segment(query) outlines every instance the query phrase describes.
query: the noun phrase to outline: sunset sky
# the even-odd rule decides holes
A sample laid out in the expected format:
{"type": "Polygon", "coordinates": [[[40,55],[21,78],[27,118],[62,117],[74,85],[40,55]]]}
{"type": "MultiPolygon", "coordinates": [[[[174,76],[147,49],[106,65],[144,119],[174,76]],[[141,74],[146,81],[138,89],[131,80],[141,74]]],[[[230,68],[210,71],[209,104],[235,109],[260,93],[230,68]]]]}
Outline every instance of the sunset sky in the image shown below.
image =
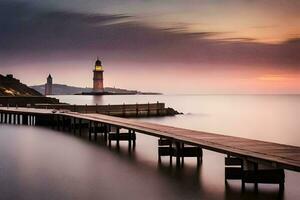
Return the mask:
{"type": "Polygon", "coordinates": [[[300,93],[300,0],[228,0],[224,1],[216,0],[170,0],[166,1],[152,0],[36,0],[0,0],[0,74],[12,73],[23,82],[29,85],[44,83],[47,76],[50,72],[54,78],[54,82],[77,86],[92,87],[92,71],[95,60],[98,55],[104,64],[104,86],[113,86],[123,88],[170,93],[300,93]]]}

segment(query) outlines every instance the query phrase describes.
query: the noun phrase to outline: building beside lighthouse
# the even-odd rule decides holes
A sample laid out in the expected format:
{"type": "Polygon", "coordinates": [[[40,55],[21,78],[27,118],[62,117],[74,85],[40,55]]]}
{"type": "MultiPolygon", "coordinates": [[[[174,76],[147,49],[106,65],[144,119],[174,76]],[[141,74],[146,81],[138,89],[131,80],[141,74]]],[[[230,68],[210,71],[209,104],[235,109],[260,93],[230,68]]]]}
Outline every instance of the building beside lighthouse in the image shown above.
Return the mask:
{"type": "Polygon", "coordinates": [[[53,80],[51,74],[49,74],[49,76],[47,78],[47,83],[45,85],[45,96],[48,95],[52,95],[52,88],[53,80]]]}
{"type": "Polygon", "coordinates": [[[93,72],[93,93],[104,93],[103,76],[103,72],[104,72],[102,64],[100,60],[98,58],[95,63],[95,66],[93,72]]]}

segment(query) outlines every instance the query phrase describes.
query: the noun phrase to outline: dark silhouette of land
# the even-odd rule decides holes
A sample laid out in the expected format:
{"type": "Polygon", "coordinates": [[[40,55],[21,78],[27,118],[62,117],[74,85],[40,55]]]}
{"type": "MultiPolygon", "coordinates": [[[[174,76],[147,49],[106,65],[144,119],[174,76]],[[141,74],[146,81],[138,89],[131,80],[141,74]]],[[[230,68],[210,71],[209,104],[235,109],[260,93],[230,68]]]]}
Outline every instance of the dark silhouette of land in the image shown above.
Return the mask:
{"type": "Polygon", "coordinates": [[[0,74],[0,96],[41,96],[43,95],[39,92],[35,90],[20,82],[20,80],[14,78],[13,75],[10,74],[6,76],[4,76],[0,74]]]}
{"type": "MultiPolygon", "coordinates": [[[[70,86],[62,84],[53,84],[52,87],[52,94],[55,95],[65,95],[84,94],[92,94],[93,90],[93,89],[88,87],[84,88],[85,87],[80,87],[70,86]]],[[[112,94],[110,95],[117,94],[126,94],[130,95],[139,94],[159,94],[161,93],[151,92],[143,92],[135,90],[130,90],[118,88],[110,87],[105,87],[104,90],[104,94],[112,94]]],[[[45,85],[36,85],[30,87],[42,93],[45,91],[45,85]]]]}

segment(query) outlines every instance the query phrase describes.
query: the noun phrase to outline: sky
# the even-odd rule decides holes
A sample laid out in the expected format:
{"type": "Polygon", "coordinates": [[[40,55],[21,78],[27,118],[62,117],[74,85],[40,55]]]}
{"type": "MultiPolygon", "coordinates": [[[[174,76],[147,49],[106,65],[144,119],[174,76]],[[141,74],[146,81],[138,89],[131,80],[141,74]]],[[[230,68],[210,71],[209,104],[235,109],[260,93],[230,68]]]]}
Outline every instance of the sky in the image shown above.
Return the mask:
{"type": "Polygon", "coordinates": [[[50,72],[56,83],[85,87],[92,87],[92,75],[93,65],[98,55],[104,65],[104,85],[107,86],[156,92],[193,94],[212,93],[300,93],[300,1],[296,0],[184,0],[171,0],[165,1],[150,0],[0,0],[0,74],[12,73],[17,78],[28,85],[43,84],[50,72]]]}

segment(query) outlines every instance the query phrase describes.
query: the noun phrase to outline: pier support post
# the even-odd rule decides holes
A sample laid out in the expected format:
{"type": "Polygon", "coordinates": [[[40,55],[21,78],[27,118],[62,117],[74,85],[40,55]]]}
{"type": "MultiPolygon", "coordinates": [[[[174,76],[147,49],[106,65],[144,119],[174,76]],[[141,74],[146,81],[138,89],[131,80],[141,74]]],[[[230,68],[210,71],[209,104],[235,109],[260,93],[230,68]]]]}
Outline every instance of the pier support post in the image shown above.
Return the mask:
{"type": "Polygon", "coordinates": [[[82,136],[82,119],[79,119],[79,136],[82,136]]]}
{"type": "Polygon", "coordinates": [[[128,133],[128,148],[130,153],[131,149],[133,149],[134,151],[136,144],[136,135],[134,130],[130,130],[129,128],[128,133]]]}
{"type": "Polygon", "coordinates": [[[2,119],[3,123],[7,123],[7,114],[5,113],[3,113],[3,121],[2,119]]]}
{"type": "Polygon", "coordinates": [[[91,137],[92,131],[92,121],[89,121],[89,127],[88,125],[89,133],[89,139],[91,142],[91,139],[92,135],[91,137]]]}
{"type": "Polygon", "coordinates": [[[15,119],[16,121],[15,114],[11,114],[12,116],[12,124],[16,124],[15,119]]]}
{"type": "Polygon", "coordinates": [[[68,132],[70,132],[71,134],[72,128],[72,119],[73,118],[69,117],[67,119],[68,132]]]}
{"type": "Polygon", "coordinates": [[[116,132],[116,140],[117,148],[121,147],[120,146],[119,140],[120,134],[120,129],[121,128],[117,127],[116,132]]]}
{"type": "Polygon", "coordinates": [[[197,158],[197,166],[199,167],[201,162],[202,162],[203,151],[201,147],[198,146],[197,149],[197,155],[198,153],[197,158]]]}
{"type": "Polygon", "coordinates": [[[5,115],[5,123],[8,124],[9,124],[9,114],[7,112],[5,115]]]}
{"type": "Polygon", "coordinates": [[[98,134],[98,130],[99,126],[97,122],[94,122],[94,126],[93,130],[94,134],[94,141],[97,141],[98,134]]]}
{"type": "Polygon", "coordinates": [[[180,152],[181,156],[181,166],[185,165],[184,164],[184,143],[181,143],[180,150],[181,148],[180,152]]]}
{"type": "Polygon", "coordinates": [[[4,113],[2,112],[0,113],[1,119],[0,123],[1,122],[2,123],[4,123],[3,120],[4,113]]]}
{"type": "Polygon", "coordinates": [[[28,125],[28,115],[24,114],[22,114],[22,124],[24,125],[28,125]]]}
{"type": "Polygon", "coordinates": [[[270,168],[264,169],[259,169],[258,163],[255,163],[244,159],[233,157],[228,156],[225,160],[225,178],[226,184],[228,179],[239,180],[241,180],[241,187],[242,191],[245,191],[245,184],[248,183],[253,183],[256,193],[258,190],[258,184],[260,183],[271,184],[279,184],[279,191],[282,192],[284,188],[285,175],[283,169],[274,169],[270,168]]]}
{"type": "Polygon", "coordinates": [[[73,134],[76,135],[76,127],[77,129],[76,123],[76,119],[77,118],[73,117],[73,134]]]}
{"type": "Polygon", "coordinates": [[[65,118],[66,117],[62,116],[62,130],[65,131],[65,118]]]}
{"type": "Polygon", "coordinates": [[[55,119],[56,123],[56,128],[59,132],[59,115],[56,115],[55,119]]]}
{"type": "Polygon", "coordinates": [[[170,166],[172,166],[173,162],[172,164],[173,156],[173,147],[172,149],[173,142],[174,141],[170,140],[169,147],[170,156],[170,160],[169,163],[170,161],[170,166]]]}
{"type": "Polygon", "coordinates": [[[132,134],[132,130],[129,129],[128,132],[129,135],[128,146],[129,151],[131,151],[132,141],[131,142],[132,134]]]}
{"type": "Polygon", "coordinates": [[[111,125],[108,125],[108,133],[109,131],[108,137],[109,143],[109,147],[111,147],[111,139],[110,135],[112,130],[111,125]]]}
{"type": "MultiPolygon", "coordinates": [[[[258,192],[258,181],[256,180],[254,180],[254,183],[255,191],[258,192]]],[[[254,173],[257,173],[258,171],[258,164],[256,163],[254,163],[254,173]]]]}
{"type": "Polygon", "coordinates": [[[134,136],[133,141],[133,149],[135,149],[136,145],[136,135],[135,130],[133,130],[131,135],[132,135],[133,138],[134,136]]]}
{"type": "Polygon", "coordinates": [[[22,118],[21,120],[21,114],[18,114],[18,124],[21,125],[22,124],[21,122],[22,118]]]}
{"type": "Polygon", "coordinates": [[[108,134],[108,125],[106,124],[102,125],[104,126],[104,139],[106,144],[107,144],[108,134]]]}
{"type": "Polygon", "coordinates": [[[176,155],[176,166],[179,167],[180,165],[180,158],[181,146],[180,142],[176,141],[175,144],[176,152],[175,150],[176,154],[175,157],[176,155]]]}
{"type": "MultiPolygon", "coordinates": [[[[128,147],[130,152],[132,150],[130,149],[135,149],[136,143],[136,135],[134,130],[128,129],[128,132],[121,132],[121,128],[117,127],[112,130],[115,132],[109,132],[108,136],[109,146],[110,148],[111,146],[111,141],[116,141],[116,145],[118,149],[120,145],[120,141],[128,141],[128,147]]],[[[105,128],[104,131],[106,131],[105,128]]]]}
{"type": "Polygon", "coordinates": [[[202,148],[199,146],[191,146],[189,145],[185,146],[185,144],[181,141],[175,141],[172,139],[161,138],[158,141],[158,146],[159,144],[158,151],[158,160],[160,164],[161,162],[161,156],[169,156],[170,158],[170,165],[172,165],[172,156],[176,157],[176,166],[183,166],[184,164],[185,157],[196,157],[197,159],[197,167],[199,167],[202,160],[202,154],[203,156],[202,148]]]}

